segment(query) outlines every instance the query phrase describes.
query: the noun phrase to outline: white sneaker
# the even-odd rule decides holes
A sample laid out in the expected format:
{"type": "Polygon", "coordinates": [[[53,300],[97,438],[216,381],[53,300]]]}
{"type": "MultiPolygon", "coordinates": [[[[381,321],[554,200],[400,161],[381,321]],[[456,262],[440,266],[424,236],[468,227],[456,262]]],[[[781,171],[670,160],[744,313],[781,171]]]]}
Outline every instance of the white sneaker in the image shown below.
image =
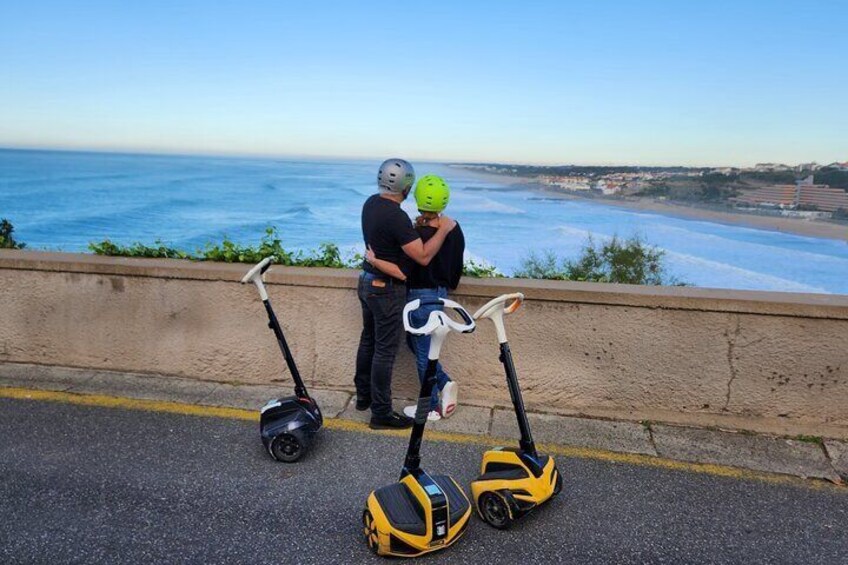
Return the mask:
{"type": "Polygon", "coordinates": [[[441,392],[440,403],[440,410],[442,417],[447,418],[451,416],[457,407],[458,399],[458,385],[453,381],[449,381],[444,387],[441,392]]]}
{"type": "MultiPolygon", "coordinates": [[[[416,404],[411,406],[408,406],[403,409],[403,412],[407,417],[414,418],[417,408],[416,404]]],[[[429,411],[428,417],[428,421],[437,421],[443,418],[438,411],[429,411]]]]}

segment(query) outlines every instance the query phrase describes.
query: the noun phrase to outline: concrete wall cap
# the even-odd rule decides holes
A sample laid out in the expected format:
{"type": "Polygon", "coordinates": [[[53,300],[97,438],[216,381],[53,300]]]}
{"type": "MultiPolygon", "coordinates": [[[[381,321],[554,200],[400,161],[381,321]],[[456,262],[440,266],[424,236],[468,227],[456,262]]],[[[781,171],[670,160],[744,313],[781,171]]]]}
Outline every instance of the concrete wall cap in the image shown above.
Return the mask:
{"type": "MultiPolygon", "coordinates": [[[[464,277],[455,297],[485,298],[520,290],[528,300],[678,310],[688,310],[844,320],[848,318],[848,295],[839,295],[754,291],[687,287],[668,287],[505,278],[499,279],[479,279],[464,277]]],[[[170,259],[155,259],[112,257],[84,254],[21,250],[0,250],[0,269],[97,274],[101,275],[238,282],[249,266],[244,264],[233,264],[170,259]]],[[[356,288],[358,270],[277,266],[266,276],[267,284],[327,288],[356,288]]]]}

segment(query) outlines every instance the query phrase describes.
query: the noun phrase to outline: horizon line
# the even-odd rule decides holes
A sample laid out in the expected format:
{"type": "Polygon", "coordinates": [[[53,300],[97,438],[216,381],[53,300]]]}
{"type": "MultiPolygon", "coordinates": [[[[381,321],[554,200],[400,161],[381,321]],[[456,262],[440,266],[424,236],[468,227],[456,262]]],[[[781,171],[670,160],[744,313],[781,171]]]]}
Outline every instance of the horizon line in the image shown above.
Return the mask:
{"type": "MultiPolygon", "coordinates": [[[[191,157],[295,160],[334,161],[375,161],[380,162],[390,157],[300,154],[272,153],[249,153],[221,151],[150,149],[50,146],[13,146],[0,145],[0,151],[16,151],[103,154],[138,156],[191,157]]],[[[418,159],[410,156],[398,157],[414,162],[432,163],[448,165],[505,165],[539,167],[618,167],[663,168],[711,169],[728,168],[743,169],[756,166],[733,165],[679,164],[623,164],[619,162],[580,162],[563,163],[516,161],[491,161],[444,159],[418,159]]],[[[795,166],[773,161],[769,161],[762,163],[793,167],[795,166]]],[[[796,164],[806,164],[802,160],[796,164]]],[[[807,161],[813,163],[820,164],[816,161],[807,161]]]]}

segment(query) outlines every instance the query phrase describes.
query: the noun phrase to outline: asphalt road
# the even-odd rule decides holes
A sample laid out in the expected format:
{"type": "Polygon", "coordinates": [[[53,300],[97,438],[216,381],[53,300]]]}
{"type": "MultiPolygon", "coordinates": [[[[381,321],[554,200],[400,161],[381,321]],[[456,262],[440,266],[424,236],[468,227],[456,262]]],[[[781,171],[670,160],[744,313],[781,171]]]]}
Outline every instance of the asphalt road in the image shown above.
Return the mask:
{"type": "MultiPolygon", "coordinates": [[[[369,553],[361,534],[360,513],[369,491],[397,479],[406,440],[369,433],[324,430],[308,459],[292,466],[273,462],[262,449],[255,424],[251,422],[0,398],[0,563],[180,563],[339,563],[384,562],[369,553]]],[[[776,484],[584,459],[559,459],[566,485],[560,497],[505,532],[490,529],[475,516],[467,534],[455,546],[417,561],[455,563],[848,563],[848,494],[833,487],[815,489],[795,484],[776,484]]],[[[448,472],[465,486],[476,476],[481,447],[460,443],[424,442],[424,467],[433,472],[448,472]]]]}

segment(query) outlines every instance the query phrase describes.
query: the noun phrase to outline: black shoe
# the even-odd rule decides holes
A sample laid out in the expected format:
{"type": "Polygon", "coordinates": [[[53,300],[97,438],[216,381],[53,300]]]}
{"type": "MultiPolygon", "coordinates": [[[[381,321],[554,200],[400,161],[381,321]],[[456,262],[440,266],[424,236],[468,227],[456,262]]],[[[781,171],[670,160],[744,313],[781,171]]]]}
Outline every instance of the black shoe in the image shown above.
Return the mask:
{"type": "Polygon", "coordinates": [[[397,413],[393,412],[386,416],[380,416],[372,415],[369,426],[372,429],[402,429],[412,427],[414,421],[413,419],[397,413]]]}
{"type": "Polygon", "coordinates": [[[372,402],[370,397],[362,397],[357,395],[356,404],[356,411],[364,411],[370,408],[372,402]]]}

